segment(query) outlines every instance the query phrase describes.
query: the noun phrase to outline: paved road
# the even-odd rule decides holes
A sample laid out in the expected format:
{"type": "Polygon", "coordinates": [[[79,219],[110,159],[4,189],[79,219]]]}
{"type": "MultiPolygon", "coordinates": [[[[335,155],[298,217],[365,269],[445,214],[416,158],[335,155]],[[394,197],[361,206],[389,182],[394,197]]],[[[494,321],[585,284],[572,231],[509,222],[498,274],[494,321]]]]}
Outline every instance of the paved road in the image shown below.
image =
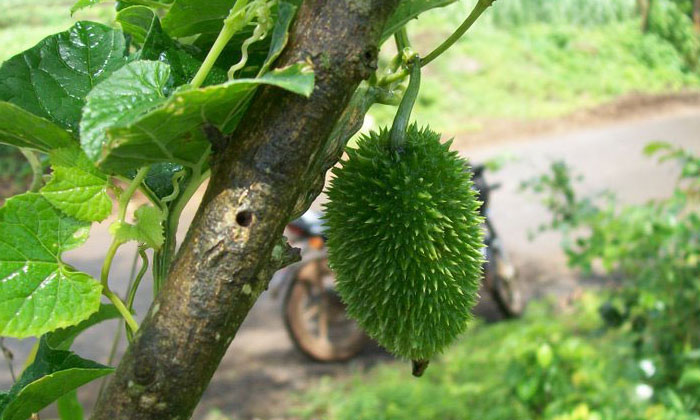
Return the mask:
{"type": "MultiPolygon", "coordinates": [[[[518,159],[490,177],[490,181],[502,183],[503,188],[493,194],[492,217],[521,272],[531,296],[553,293],[562,296],[572,291],[580,280],[566,268],[564,258],[558,247],[559,238],[554,234],[543,235],[533,242],[527,240],[527,232],[546,219],[546,214],[534,199],[518,192],[519,182],[542,172],[551,160],[564,158],[586,177],[580,186],[582,191],[591,192],[609,188],[617,193],[622,202],[635,203],[669,194],[677,169],[672,166],[659,166],[641,155],[641,150],[647,142],[660,139],[700,152],[700,108],[644,120],[635,120],[563,134],[501,142],[494,146],[466,149],[455,143],[461,152],[476,162],[506,153],[518,159]]],[[[343,364],[320,365],[308,362],[294,350],[283,329],[280,312],[280,300],[266,294],[255,306],[228,352],[195,416],[201,419],[208,408],[219,407],[226,413],[236,413],[242,418],[272,418],[289,404],[287,396],[291,391],[302,389],[323,375],[341,376],[391,358],[379,349],[370,347],[359,359],[343,364]]],[[[93,228],[93,234],[87,246],[72,252],[67,259],[81,269],[95,275],[99,273],[99,265],[108,243],[107,222],[93,228]]],[[[107,328],[92,331],[76,341],[76,349],[81,355],[104,361],[109,351],[114,324],[107,328]]],[[[124,285],[134,248],[119,253],[115,265],[115,284],[124,285]]],[[[151,293],[145,285],[135,309],[142,314],[146,311],[151,293]]],[[[29,340],[8,343],[20,356],[32,345],[29,340]]],[[[10,382],[8,369],[3,365],[0,369],[0,388],[6,388],[10,382]]],[[[89,390],[81,397],[89,401],[94,396],[94,390],[89,390]]],[[[185,213],[188,221],[195,209],[191,208],[185,213]]]]}

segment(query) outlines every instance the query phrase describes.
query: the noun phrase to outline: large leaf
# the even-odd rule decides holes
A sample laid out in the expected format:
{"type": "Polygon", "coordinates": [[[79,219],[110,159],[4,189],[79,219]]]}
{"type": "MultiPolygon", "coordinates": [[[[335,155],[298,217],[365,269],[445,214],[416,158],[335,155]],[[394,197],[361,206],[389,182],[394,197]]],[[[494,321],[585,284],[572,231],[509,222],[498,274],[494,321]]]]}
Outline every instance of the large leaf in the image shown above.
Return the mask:
{"type": "Polygon", "coordinates": [[[64,350],[68,350],[71,346],[74,340],[79,334],[93,326],[107,320],[116,319],[121,317],[120,313],[114,305],[110,304],[100,304],[99,310],[91,315],[85,320],[73,326],[56,330],[48,333],[44,336],[50,346],[55,349],[64,350]]]}
{"type": "Polygon", "coordinates": [[[99,308],[102,285],[88,275],[74,270],[60,259],[61,253],[84,243],[87,238],[89,224],[74,219],[64,215],[39,194],[27,193],[8,200],[0,210],[0,335],[20,338],[40,335],[58,328],[74,325],[86,319],[99,308]]]}
{"type": "Polygon", "coordinates": [[[135,61],[118,70],[102,83],[92,90],[88,96],[80,126],[81,136],[81,144],[88,157],[94,160],[98,159],[101,153],[103,145],[107,142],[106,130],[109,128],[128,125],[149,110],[166,101],[166,91],[170,78],[170,69],[166,64],[152,61],[135,61]]]}
{"type": "Polygon", "coordinates": [[[0,100],[13,103],[36,115],[52,121],[62,127],[76,132],[85,97],[95,85],[125,63],[127,50],[126,44],[122,33],[100,24],[89,22],[78,22],[69,30],[48,37],[32,48],[6,61],[0,68],[0,100]]]}
{"type": "Polygon", "coordinates": [[[111,373],[114,369],[80,357],[69,351],[52,349],[42,338],[34,361],[25,371],[9,392],[4,400],[0,399],[0,420],[25,420],[62,396],[94,380],[111,373]]]}
{"type": "Polygon", "coordinates": [[[173,37],[184,37],[199,34],[209,34],[218,33],[223,26],[223,19],[227,17],[231,9],[235,3],[235,0],[209,0],[204,8],[200,0],[175,0],[175,1],[163,19],[163,25],[166,31],[173,37]]]}
{"type": "Polygon", "coordinates": [[[55,149],[51,154],[51,162],[53,169],[53,175],[49,182],[41,190],[41,194],[56,207],[68,215],[80,220],[90,222],[103,220],[111,214],[112,206],[112,201],[107,192],[109,185],[109,178],[96,167],[77,146],[70,148],[55,149]]]}
{"type": "Polygon", "coordinates": [[[382,36],[382,42],[389,38],[409,21],[417,17],[422,13],[433,8],[443,7],[453,3],[458,0],[402,0],[393,14],[386,23],[382,36]]]}
{"type": "Polygon", "coordinates": [[[8,144],[19,147],[28,148],[44,152],[48,152],[57,148],[71,146],[77,143],[68,132],[50,121],[35,115],[9,102],[0,102],[0,143],[8,144]]]}
{"type": "Polygon", "coordinates": [[[210,86],[202,89],[179,89],[162,105],[127,126],[117,126],[107,130],[108,143],[99,165],[105,169],[120,173],[159,162],[170,162],[192,167],[200,164],[209,149],[209,143],[198,128],[205,123],[211,124],[226,132],[233,131],[247,107],[249,98],[257,87],[264,84],[276,86],[308,97],[313,90],[314,76],[311,67],[303,62],[283,69],[274,70],[257,79],[237,79],[221,85],[210,86]]]}

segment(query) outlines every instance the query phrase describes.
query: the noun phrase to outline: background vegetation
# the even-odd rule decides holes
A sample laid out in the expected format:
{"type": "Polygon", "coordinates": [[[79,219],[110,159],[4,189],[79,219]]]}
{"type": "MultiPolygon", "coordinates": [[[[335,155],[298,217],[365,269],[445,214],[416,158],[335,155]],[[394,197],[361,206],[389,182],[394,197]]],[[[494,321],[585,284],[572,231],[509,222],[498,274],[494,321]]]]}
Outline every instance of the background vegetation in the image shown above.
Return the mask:
{"type": "MultiPolygon", "coordinates": [[[[631,93],[653,94],[700,88],[700,76],[687,61],[692,56],[697,40],[684,4],[678,5],[670,0],[656,0],[658,12],[648,33],[643,34],[635,0],[509,0],[497,2],[465,37],[442,58],[425,69],[432,77],[427,77],[417,110],[422,119],[430,121],[434,129],[453,135],[480,129],[496,120],[522,120],[557,117],[568,114],[577,109],[594,106],[631,93]]],[[[110,22],[114,13],[109,3],[82,11],[71,17],[68,10],[71,0],[0,0],[4,12],[0,18],[0,62],[33,45],[47,35],[67,28],[78,18],[110,22]]],[[[412,40],[419,51],[427,52],[453,31],[469,11],[474,0],[461,0],[448,7],[430,12],[408,25],[412,40]]],[[[393,116],[393,108],[378,106],[372,112],[377,124],[389,122],[393,116]]],[[[389,60],[393,53],[388,52],[383,58],[389,60]]]]}

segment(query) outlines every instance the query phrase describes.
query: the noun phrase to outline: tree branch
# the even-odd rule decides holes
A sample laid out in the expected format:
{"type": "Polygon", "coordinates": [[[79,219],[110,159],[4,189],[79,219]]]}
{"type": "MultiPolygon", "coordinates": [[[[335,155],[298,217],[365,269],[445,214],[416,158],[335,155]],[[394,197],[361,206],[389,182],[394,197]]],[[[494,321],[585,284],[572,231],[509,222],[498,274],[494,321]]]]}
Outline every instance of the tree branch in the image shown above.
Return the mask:
{"type": "Polygon", "coordinates": [[[280,67],[304,60],[313,62],[317,85],[310,99],[269,87],[263,88],[254,100],[248,113],[223,152],[216,156],[209,187],[167,280],[120,364],[112,381],[99,400],[92,416],[94,420],[152,420],[189,418],[242,322],[275,271],[299,255],[284,242],[282,233],[296,204],[312,188],[305,180],[316,178],[311,169],[334,125],[360,81],[368,77],[376,67],[377,45],[384,24],[399,0],[306,0],[301,7],[290,35],[290,43],[278,61],[280,67]]]}

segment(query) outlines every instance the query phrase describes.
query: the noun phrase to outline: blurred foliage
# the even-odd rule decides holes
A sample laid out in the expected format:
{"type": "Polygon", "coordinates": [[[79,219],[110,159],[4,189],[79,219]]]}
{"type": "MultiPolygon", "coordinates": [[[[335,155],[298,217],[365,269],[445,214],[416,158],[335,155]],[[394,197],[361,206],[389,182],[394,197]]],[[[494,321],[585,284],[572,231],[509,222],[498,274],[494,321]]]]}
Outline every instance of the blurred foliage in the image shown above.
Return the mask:
{"type": "Polygon", "coordinates": [[[657,35],[671,44],[683,57],[688,67],[692,70],[697,70],[700,63],[700,34],[695,30],[692,19],[692,1],[686,0],[653,0],[651,10],[649,16],[649,32],[657,35]]]}
{"type": "Polygon", "coordinates": [[[635,16],[637,9],[636,0],[561,0],[554,1],[549,0],[509,0],[493,8],[492,19],[495,24],[505,28],[534,23],[566,24],[583,25],[598,25],[630,19],[635,16]]]}
{"type": "MultiPolygon", "coordinates": [[[[577,25],[565,20],[556,24],[523,18],[523,25],[499,25],[496,17],[520,1],[527,13],[536,14],[538,9],[530,6],[535,0],[511,0],[495,3],[469,33],[442,57],[425,69],[427,75],[415,112],[416,119],[430,122],[435,129],[453,135],[483,129],[490,124],[544,118],[557,118],[583,108],[594,107],[631,93],[650,94],[676,92],[700,87],[700,74],[691,71],[683,55],[667,40],[655,33],[642,34],[639,17],[627,17],[618,21],[612,20],[600,25],[577,25]]],[[[468,11],[464,1],[430,12],[409,24],[409,34],[417,50],[425,54],[456,27],[468,11]]],[[[377,126],[390,124],[394,111],[392,107],[377,105],[371,112],[377,126]]],[[[547,10],[558,8],[547,4],[560,4],[566,0],[542,0],[543,7],[547,10]]],[[[591,1],[591,4],[615,4],[617,1],[591,1]]],[[[387,53],[381,57],[385,65],[393,54],[387,53]]]]}
{"type": "Polygon", "coordinates": [[[552,219],[546,228],[563,231],[565,239],[563,245],[571,265],[590,273],[597,267],[618,279],[618,286],[610,300],[601,305],[600,314],[609,327],[618,329],[633,346],[635,358],[648,360],[653,364],[655,373],[649,384],[655,387],[666,387],[664,392],[671,404],[694,413],[700,412],[700,286],[700,157],[666,143],[658,142],[647,145],[645,154],[659,156],[659,162],[675,162],[680,168],[676,187],[670,197],[640,205],[621,206],[611,193],[580,199],[573,191],[571,169],[563,162],[553,162],[550,173],[524,183],[524,187],[542,195],[544,205],[551,211],[552,219]]]}
{"type": "Polygon", "coordinates": [[[563,310],[556,310],[552,303],[532,303],[525,317],[519,320],[491,325],[477,325],[467,332],[463,340],[448,350],[430,366],[423,378],[412,378],[407,363],[381,365],[367,373],[357,372],[352,379],[340,381],[324,378],[319,385],[302,395],[292,415],[307,419],[350,420],[541,420],[698,420],[700,415],[675,405],[669,395],[679,396],[670,387],[651,385],[654,375],[649,377],[636,357],[634,347],[623,333],[617,330],[604,333],[598,313],[602,300],[592,294],[585,294],[574,305],[563,310]]]}
{"type": "Polygon", "coordinates": [[[31,181],[32,173],[31,169],[25,158],[17,148],[5,145],[0,145],[0,204],[4,199],[27,189],[31,181]]]}

